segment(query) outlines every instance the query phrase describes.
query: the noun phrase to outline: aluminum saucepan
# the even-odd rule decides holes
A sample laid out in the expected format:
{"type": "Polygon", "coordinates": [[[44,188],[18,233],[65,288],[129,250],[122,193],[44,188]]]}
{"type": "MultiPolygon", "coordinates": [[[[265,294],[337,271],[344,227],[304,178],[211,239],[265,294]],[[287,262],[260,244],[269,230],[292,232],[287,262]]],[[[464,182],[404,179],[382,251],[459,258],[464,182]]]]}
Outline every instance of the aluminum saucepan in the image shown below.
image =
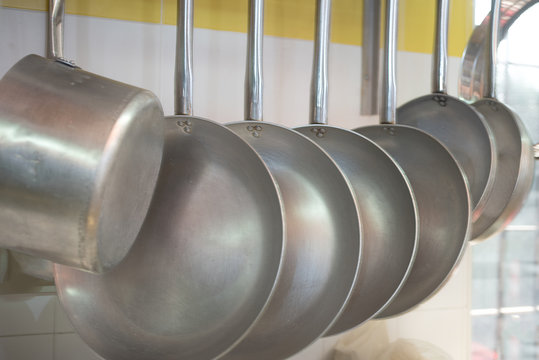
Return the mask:
{"type": "Polygon", "coordinates": [[[534,158],[533,143],[522,121],[514,111],[504,104],[496,99],[495,90],[495,73],[497,38],[499,22],[500,0],[493,0],[490,21],[489,38],[486,57],[486,93],[483,99],[472,104],[484,117],[492,131],[496,142],[496,155],[498,163],[494,178],[494,183],[492,193],[488,198],[482,214],[476,221],[473,227],[472,240],[478,241],[486,239],[501,231],[514,217],[519,211],[531,188],[534,175],[534,158]]]}
{"type": "Polygon", "coordinates": [[[317,0],[317,20],[311,91],[311,125],[295,128],[300,132],[307,136],[328,152],[351,182],[360,211],[363,233],[363,255],[358,279],[353,290],[353,294],[343,313],[324,335],[332,335],[348,330],[363,323],[384,309],[391,301],[403,285],[409,274],[416,254],[419,231],[417,205],[408,180],[401,169],[387,152],[366,137],[355,132],[327,124],[329,79],[328,72],[331,0],[317,0]]]}
{"type": "Polygon", "coordinates": [[[294,130],[262,121],[262,50],[263,28],[263,0],[250,0],[250,6],[247,74],[246,79],[246,121],[226,125],[252,145],[262,157],[276,179],[283,198],[287,240],[281,277],[267,309],[246,337],[223,359],[238,360],[271,360],[284,359],[296,353],[320,337],[340,313],[349,298],[356,279],[361,258],[362,236],[358,211],[350,184],[334,161],[315,143],[294,130]]]}
{"type": "Polygon", "coordinates": [[[435,138],[423,131],[413,127],[396,123],[396,105],[395,66],[398,2],[394,0],[386,0],[385,46],[382,94],[387,94],[382,98],[380,125],[362,127],[355,130],[373,140],[391,155],[403,169],[411,184],[416,198],[419,216],[419,243],[418,252],[411,272],[403,287],[390,304],[378,314],[377,318],[393,316],[412,309],[437,291],[445,282],[461,258],[466,247],[471,229],[471,201],[466,179],[458,163],[446,147],[435,138]]]}
{"type": "MultiPolygon", "coordinates": [[[[158,99],[150,92],[87,72],[60,58],[46,59],[36,55],[28,55],[12,67],[0,81],[0,229],[0,246],[59,263],[94,272],[105,272],[122,260],[134,242],[148,209],[157,179],[163,150],[163,113],[158,99]]],[[[55,5],[58,13],[64,7],[55,5]]],[[[61,21],[55,24],[61,28],[61,21]]]]}
{"type": "MultiPolygon", "coordinates": [[[[47,52],[48,59],[63,59],[64,37],[64,28],[65,6],[64,0],[49,0],[49,6],[47,20],[47,40],[46,44],[47,52]]],[[[49,260],[11,250],[12,258],[20,268],[22,273],[36,278],[53,282],[54,281],[53,270],[54,263],[49,260]]]]}
{"type": "Polygon", "coordinates": [[[216,358],[226,352],[243,337],[259,317],[273,293],[280,270],[284,244],[283,206],[275,181],[265,164],[253,148],[227,128],[215,122],[191,116],[192,108],[192,40],[193,0],[178,2],[178,23],[176,63],[176,115],[165,118],[166,137],[163,161],[155,193],[148,214],[133,248],[124,261],[111,271],[102,275],[90,274],[55,264],[55,279],[60,301],[79,335],[91,348],[104,358],[117,360],[178,359],[204,360],[216,358]]]}
{"type": "Polygon", "coordinates": [[[493,188],[497,161],[494,138],[491,129],[481,114],[470,105],[459,99],[448,95],[446,78],[447,68],[447,38],[449,11],[449,0],[438,0],[436,12],[436,32],[432,68],[432,94],[423,96],[406,103],[397,109],[397,116],[399,123],[416,127],[425,131],[439,140],[448,148],[459,163],[467,178],[471,194],[473,208],[472,219],[478,219],[482,213],[493,188]]]}

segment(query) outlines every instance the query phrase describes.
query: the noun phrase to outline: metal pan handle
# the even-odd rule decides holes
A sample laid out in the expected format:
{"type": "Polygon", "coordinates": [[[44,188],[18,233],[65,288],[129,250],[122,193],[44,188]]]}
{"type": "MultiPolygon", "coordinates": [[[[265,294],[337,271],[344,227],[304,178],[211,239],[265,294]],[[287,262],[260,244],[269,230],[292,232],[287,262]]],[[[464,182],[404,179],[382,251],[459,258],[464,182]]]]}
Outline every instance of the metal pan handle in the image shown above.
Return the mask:
{"type": "Polygon", "coordinates": [[[374,115],[378,114],[378,95],[379,73],[380,34],[380,23],[381,5],[379,0],[364,0],[363,7],[363,23],[362,46],[361,92],[360,107],[360,115],[374,115]]]}
{"type": "Polygon", "coordinates": [[[499,0],[491,0],[491,9],[489,29],[485,56],[486,60],[485,65],[485,72],[486,76],[485,83],[485,98],[496,98],[495,89],[496,61],[497,55],[497,50],[499,26],[499,21],[501,1],[499,0]]]}
{"type": "Polygon", "coordinates": [[[446,79],[447,71],[447,61],[448,55],[447,51],[448,43],[448,30],[449,8],[449,0],[437,0],[436,13],[436,22],[435,37],[433,57],[432,68],[432,92],[435,93],[447,94],[447,83],[446,79]]]}
{"type": "Polygon", "coordinates": [[[310,100],[311,105],[310,110],[310,124],[327,124],[328,112],[328,58],[330,39],[331,13],[331,0],[317,0],[316,6],[315,35],[312,78],[310,100]]]}
{"type": "Polygon", "coordinates": [[[396,124],[396,62],[398,16],[398,0],[386,0],[384,55],[382,90],[383,95],[381,100],[380,115],[380,124],[396,124]]]}
{"type": "Polygon", "coordinates": [[[192,104],[193,82],[193,0],[178,0],[177,5],[176,51],[175,66],[175,87],[174,92],[175,96],[174,103],[175,115],[185,115],[189,116],[193,114],[192,104]]]}
{"type": "Polygon", "coordinates": [[[246,66],[245,89],[245,103],[244,115],[246,120],[254,120],[263,121],[263,62],[262,64],[263,48],[264,16],[264,0],[249,0],[249,18],[248,33],[247,56],[246,66]]]}
{"type": "Polygon", "coordinates": [[[49,7],[47,29],[47,57],[51,59],[63,59],[64,57],[63,53],[64,37],[63,39],[64,31],[64,26],[65,4],[64,0],[49,0],[49,7]]]}

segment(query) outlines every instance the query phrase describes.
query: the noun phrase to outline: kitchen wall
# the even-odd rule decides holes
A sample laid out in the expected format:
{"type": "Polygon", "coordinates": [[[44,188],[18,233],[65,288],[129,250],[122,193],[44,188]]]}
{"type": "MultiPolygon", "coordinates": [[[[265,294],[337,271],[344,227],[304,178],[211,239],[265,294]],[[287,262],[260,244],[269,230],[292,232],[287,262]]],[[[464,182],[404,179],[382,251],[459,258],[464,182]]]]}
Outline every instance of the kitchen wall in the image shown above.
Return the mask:
{"type": "MultiPolygon", "coordinates": [[[[175,37],[175,27],[168,25],[72,15],[67,15],[64,54],[86,70],[151,90],[161,99],[165,114],[173,114],[173,72],[175,37]]],[[[8,295],[0,297],[0,360],[72,360],[99,359],[76,335],[55,296],[8,295]]],[[[241,120],[243,116],[243,95],[246,35],[242,33],[199,29],[195,29],[195,64],[194,111],[196,115],[222,122],[241,120]]],[[[470,359],[470,295],[471,273],[470,250],[466,256],[448,284],[432,299],[408,314],[384,322],[389,342],[401,338],[423,340],[441,348],[455,360],[470,359]]],[[[308,120],[311,61],[313,46],[312,41],[266,36],[264,43],[265,99],[264,110],[265,120],[291,126],[306,124],[308,120]]],[[[375,123],[376,117],[359,117],[361,47],[353,45],[332,44],[330,56],[330,87],[329,120],[332,124],[349,128],[375,123]]],[[[0,77],[18,60],[28,53],[44,54],[45,12],[0,7],[0,77]]],[[[398,102],[402,103],[430,91],[430,55],[401,51],[398,55],[398,102]]],[[[333,358],[335,344],[344,337],[338,336],[320,340],[292,359],[296,360],[328,360],[333,358]]],[[[449,62],[449,94],[456,94],[459,59],[453,56],[449,62]]]]}

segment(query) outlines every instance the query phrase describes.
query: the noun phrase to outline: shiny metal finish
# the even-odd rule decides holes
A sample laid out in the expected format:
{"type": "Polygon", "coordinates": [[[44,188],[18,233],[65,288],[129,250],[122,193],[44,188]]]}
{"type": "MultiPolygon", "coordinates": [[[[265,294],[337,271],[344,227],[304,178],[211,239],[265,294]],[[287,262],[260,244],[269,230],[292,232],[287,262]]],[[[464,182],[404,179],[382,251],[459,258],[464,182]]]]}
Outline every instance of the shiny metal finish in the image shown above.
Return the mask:
{"type": "Polygon", "coordinates": [[[411,184],[417,201],[420,223],[419,232],[420,236],[418,252],[411,273],[402,289],[391,303],[376,317],[381,318],[397,315],[411,309],[430,297],[443,286],[463,255],[470,234],[470,206],[466,182],[457,163],[447,150],[433,137],[415,128],[401,125],[397,126],[373,126],[355,129],[359,132],[374,141],[391,155],[403,169],[411,184]]]}
{"type": "Polygon", "coordinates": [[[448,54],[447,49],[448,45],[449,7],[449,0],[436,0],[436,20],[435,37],[432,67],[432,93],[447,93],[447,64],[448,54]]]}
{"type": "Polygon", "coordinates": [[[153,200],[145,222],[132,250],[123,262],[106,274],[94,275],[57,265],[55,276],[60,300],[80,336],[95,352],[108,359],[213,359],[226,351],[242,337],[258,317],[272,293],[281,260],[283,229],[280,202],[267,169],[250,147],[221,125],[203,119],[184,117],[167,117],[164,160],[153,200]]]}
{"type": "Polygon", "coordinates": [[[352,296],[341,315],[325,335],[333,335],[350,329],[361,324],[376,315],[386,307],[400,290],[411,271],[416,252],[419,230],[416,202],[408,181],[402,170],[386,152],[368,138],[344,129],[327,126],[322,127],[312,125],[295,129],[308,136],[330,154],[351,182],[359,206],[363,231],[363,255],[358,279],[354,287],[352,296]],[[316,136],[322,132],[322,136],[316,136]]]}
{"type": "Polygon", "coordinates": [[[249,122],[228,125],[235,131],[251,142],[269,166],[279,185],[284,200],[287,228],[287,244],[282,274],[276,292],[265,313],[246,338],[226,359],[283,359],[301,350],[324,333],[341,311],[348,298],[356,278],[360,256],[360,230],[356,206],[347,183],[337,167],[326,154],[306,138],[294,132],[276,125],[249,122]],[[261,136],[255,137],[249,129],[258,126],[261,136]]]}
{"type": "MultiPolygon", "coordinates": [[[[459,96],[468,101],[475,101],[480,99],[485,96],[487,84],[486,68],[488,65],[486,61],[486,53],[488,50],[488,37],[490,21],[490,16],[487,16],[480,25],[475,27],[464,53],[459,80],[459,96]]],[[[500,20],[498,24],[500,36],[499,39],[503,38],[511,26],[525,11],[538,2],[538,0],[504,0],[500,5],[500,20]]]]}
{"type": "Polygon", "coordinates": [[[331,0],[317,0],[316,15],[316,19],[313,67],[311,92],[310,97],[310,120],[311,124],[327,124],[328,112],[328,67],[330,35],[331,5],[331,0]]]}
{"type": "Polygon", "coordinates": [[[230,124],[230,128],[253,146],[262,157],[277,181],[284,201],[287,241],[282,272],[276,291],[267,309],[248,335],[225,359],[284,359],[299,351],[321,336],[339,314],[348,300],[356,279],[360,259],[361,237],[359,218],[350,186],[337,166],[324,151],[307,138],[289,129],[268,123],[250,121],[230,124]]]}
{"type": "MultiPolygon", "coordinates": [[[[65,4],[64,0],[49,0],[49,5],[47,23],[47,58],[63,61],[64,32],[64,26],[65,4]]],[[[52,261],[13,251],[11,251],[12,257],[17,263],[24,274],[40,279],[44,279],[53,283],[53,263],[52,261]]]]}
{"type": "Polygon", "coordinates": [[[263,120],[263,71],[262,67],[264,19],[264,0],[259,1],[249,1],[249,12],[247,52],[245,87],[245,95],[244,108],[245,119],[250,120],[263,120]]]}
{"type": "Polygon", "coordinates": [[[63,60],[63,44],[64,22],[65,4],[64,0],[49,0],[49,14],[47,24],[47,33],[48,37],[47,46],[47,57],[53,59],[58,58],[63,60]]]}
{"type": "Polygon", "coordinates": [[[193,91],[193,33],[194,21],[193,0],[182,1],[178,0],[177,3],[178,10],[176,33],[175,75],[174,89],[175,93],[174,100],[175,115],[193,115],[193,101],[192,97],[193,91]]]}
{"type": "Polygon", "coordinates": [[[8,254],[7,250],[4,249],[0,249],[0,284],[2,284],[6,281],[8,268],[8,254]]]}
{"type": "Polygon", "coordinates": [[[385,29],[386,33],[384,41],[384,49],[382,81],[382,94],[386,95],[382,96],[380,106],[380,124],[396,124],[396,62],[397,42],[398,14],[398,0],[386,0],[385,29]]]}
{"type": "Polygon", "coordinates": [[[483,211],[493,188],[497,161],[494,137],[492,131],[483,117],[470,105],[454,97],[447,95],[446,90],[447,44],[448,16],[449,0],[439,0],[437,4],[436,41],[433,59],[432,93],[413,100],[398,108],[397,115],[400,123],[416,127],[432,135],[442,142],[451,152],[463,169],[468,181],[474,208],[472,216],[474,220],[478,219],[483,211]]]}
{"type": "Polygon", "coordinates": [[[495,88],[496,70],[497,48],[498,44],[499,22],[500,9],[501,5],[501,0],[491,0],[491,10],[490,15],[489,30],[487,40],[485,69],[486,77],[484,98],[496,98],[495,88]]]}
{"type": "MultiPolygon", "coordinates": [[[[284,359],[298,352],[322,335],[340,313],[350,296],[351,290],[356,280],[361,255],[362,235],[357,207],[349,183],[332,159],[312,141],[297,132],[278,125],[256,121],[244,121],[226,125],[256,149],[267,165],[277,182],[283,199],[286,228],[286,244],[281,275],[274,294],[266,310],[245,338],[223,359],[238,360],[269,360],[284,359]]],[[[263,85],[260,58],[252,54],[248,58],[246,84],[257,86],[257,90],[246,88],[246,99],[256,100],[251,94],[261,94],[263,85]],[[248,81],[254,74],[258,74],[257,81],[248,81]],[[256,73],[249,69],[260,69],[256,73]]],[[[262,11],[252,11],[264,7],[261,0],[251,0],[249,42],[262,42],[257,37],[262,35],[262,11]]],[[[253,115],[247,111],[246,116],[253,115]]]]}
{"type": "Polygon", "coordinates": [[[390,154],[403,169],[411,184],[416,199],[419,216],[419,238],[418,251],[410,274],[404,285],[393,300],[377,317],[381,318],[396,315],[409,310],[416,306],[433,294],[443,285],[461,258],[469,237],[471,221],[471,206],[467,183],[459,165],[448,150],[435,138],[423,131],[409,126],[392,124],[396,121],[391,110],[395,105],[395,59],[386,59],[395,56],[396,37],[397,1],[388,0],[386,16],[385,63],[390,65],[384,68],[383,83],[388,95],[386,101],[387,109],[381,109],[381,122],[385,124],[360,128],[355,130],[372,140],[390,154]]]}
{"type": "MultiPolygon", "coordinates": [[[[221,124],[187,115],[165,117],[166,136],[163,162],[155,192],[148,214],[133,248],[123,262],[106,274],[94,275],[55,265],[55,278],[60,300],[80,336],[92,349],[105,358],[114,360],[183,359],[203,360],[216,358],[229,350],[242,339],[263,312],[273,293],[280,270],[285,239],[281,199],[274,180],[261,158],[246,142],[221,124]]],[[[179,2],[178,15],[180,27],[191,23],[185,19],[192,5],[179,2]]],[[[188,92],[177,94],[180,98],[176,113],[193,107],[182,102],[191,100],[190,87],[183,87],[188,92]]],[[[175,78],[181,83],[187,79],[181,66],[175,78]]]]}
{"type": "Polygon", "coordinates": [[[10,251],[12,259],[17,262],[17,263],[20,268],[21,272],[32,277],[52,282],[54,281],[54,263],[48,260],[43,259],[21,253],[14,251],[10,251]]]}
{"type": "Polygon", "coordinates": [[[501,231],[504,227],[519,211],[531,187],[534,174],[533,143],[524,125],[516,113],[502,103],[495,99],[495,71],[498,28],[498,18],[500,7],[500,0],[493,0],[488,37],[488,45],[486,51],[486,59],[488,63],[485,67],[486,71],[486,97],[472,105],[482,114],[492,130],[496,143],[496,153],[498,164],[494,178],[494,182],[492,194],[487,200],[483,214],[474,224],[472,238],[474,240],[483,240],[501,231]]]}
{"type": "Polygon", "coordinates": [[[492,195],[489,197],[482,215],[473,225],[472,240],[480,241],[488,238],[502,230],[514,217],[519,211],[531,188],[534,174],[534,159],[533,144],[525,127],[517,114],[504,104],[494,99],[487,98],[476,102],[472,105],[487,119],[496,140],[498,166],[496,171],[492,195]]]}
{"type": "MultiPolygon", "coordinates": [[[[372,141],[361,135],[348,130],[327,125],[327,119],[314,117],[311,121],[311,125],[295,129],[315,142],[325,150],[339,166],[351,183],[360,212],[363,232],[363,249],[358,280],[354,286],[352,296],[345,309],[325,335],[331,335],[345,331],[359,325],[374,316],[390,302],[403,285],[411,270],[417,248],[418,234],[417,206],[408,180],[400,168],[388,154],[372,141]]],[[[330,3],[324,2],[318,6],[328,18],[317,23],[317,29],[311,93],[327,97],[328,75],[327,60],[317,67],[318,59],[327,59],[329,51],[329,9],[325,9],[330,3]]],[[[327,100],[314,97],[311,104],[314,113],[327,114],[327,100]]]]}
{"type": "Polygon", "coordinates": [[[465,241],[468,237],[468,199],[466,195],[466,184],[459,175],[460,169],[448,152],[436,139],[409,127],[402,126],[396,127],[391,126],[387,127],[374,126],[357,129],[373,140],[391,154],[403,168],[411,183],[418,203],[420,222],[420,232],[419,249],[412,272],[403,289],[380,317],[392,316],[408,310],[433,294],[445,281],[459,260],[465,248],[465,241]],[[397,136],[401,144],[396,144],[394,140],[397,136]],[[425,169],[429,169],[429,176],[424,175],[425,169]],[[403,151],[405,144],[407,149],[403,151]]]}
{"type": "Polygon", "coordinates": [[[95,75],[59,62],[29,55],[12,67],[0,82],[0,158],[0,227],[2,231],[0,246],[68,265],[96,272],[105,271],[115,266],[125,255],[134,241],[146,214],[156,181],[162,155],[163,139],[162,111],[158,99],[150,92],[95,75]]]}
{"type": "Polygon", "coordinates": [[[379,0],[364,0],[363,5],[363,15],[362,22],[363,26],[362,41],[362,58],[361,81],[361,90],[360,115],[374,115],[378,114],[378,94],[379,72],[380,36],[380,24],[381,4],[379,0]]]}

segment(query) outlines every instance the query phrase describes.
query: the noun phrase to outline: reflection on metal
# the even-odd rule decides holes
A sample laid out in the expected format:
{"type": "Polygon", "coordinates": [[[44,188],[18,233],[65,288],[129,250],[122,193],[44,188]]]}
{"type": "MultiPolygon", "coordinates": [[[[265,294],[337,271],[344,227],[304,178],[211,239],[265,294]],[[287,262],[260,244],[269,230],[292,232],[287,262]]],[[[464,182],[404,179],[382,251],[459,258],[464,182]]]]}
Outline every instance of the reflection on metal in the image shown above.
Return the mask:
{"type": "MultiPolygon", "coordinates": [[[[472,359],[539,359],[539,330],[537,326],[539,319],[539,292],[537,287],[539,276],[539,190],[539,167],[535,168],[535,184],[522,210],[500,235],[474,247],[472,280],[473,284],[472,299],[472,359]]],[[[496,90],[505,103],[516,111],[537,142],[538,130],[537,111],[539,104],[537,81],[539,77],[539,64],[531,58],[538,26],[535,13],[539,6],[532,8],[539,0],[504,0],[502,4],[500,42],[505,39],[505,52],[508,61],[498,66],[496,90]]],[[[472,102],[485,94],[485,73],[484,58],[489,16],[474,31],[465,52],[461,70],[459,87],[460,95],[472,102]]],[[[539,143],[534,148],[535,158],[539,155],[539,143]]]]}
{"type": "Polygon", "coordinates": [[[48,260],[17,252],[13,251],[10,251],[10,254],[13,260],[17,263],[20,268],[22,273],[26,274],[39,279],[46,280],[50,282],[54,282],[54,278],[53,271],[54,263],[48,260]]]}
{"type": "Polygon", "coordinates": [[[5,280],[7,275],[8,257],[8,255],[7,250],[1,249],[0,250],[0,284],[4,283],[5,280]]]}
{"type": "Polygon", "coordinates": [[[361,81],[361,90],[360,115],[374,115],[378,114],[378,94],[379,72],[380,36],[380,25],[381,3],[379,0],[365,0],[363,6],[363,33],[362,58],[361,81]]]}
{"type": "Polygon", "coordinates": [[[10,252],[0,249],[0,295],[26,294],[39,295],[53,294],[57,292],[53,282],[40,279],[25,274],[19,263],[15,260],[10,252]],[[5,269],[2,280],[2,270],[4,265],[8,264],[5,269]]]}
{"type": "Polygon", "coordinates": [[[539,143],[535,144],[533,148],[534,148],[534,155],[536,159],[539,159],[539,143]]]}
{"type": "MultiPolygon", "coordinates": [[[[485,55],[486,44],[488,40],[488,30],[490,14],[483,21],[473,32],[463,56],[459,81],[459,96],[468,101],[473,102],[483,97],[486,92],[485,55]]],[[[498,42],[502,40],[510,27],[522,13],[539,1],[539,0],[504,0],[501,5],[500,18],[500,33],[498,38],[498,42]]]]}

